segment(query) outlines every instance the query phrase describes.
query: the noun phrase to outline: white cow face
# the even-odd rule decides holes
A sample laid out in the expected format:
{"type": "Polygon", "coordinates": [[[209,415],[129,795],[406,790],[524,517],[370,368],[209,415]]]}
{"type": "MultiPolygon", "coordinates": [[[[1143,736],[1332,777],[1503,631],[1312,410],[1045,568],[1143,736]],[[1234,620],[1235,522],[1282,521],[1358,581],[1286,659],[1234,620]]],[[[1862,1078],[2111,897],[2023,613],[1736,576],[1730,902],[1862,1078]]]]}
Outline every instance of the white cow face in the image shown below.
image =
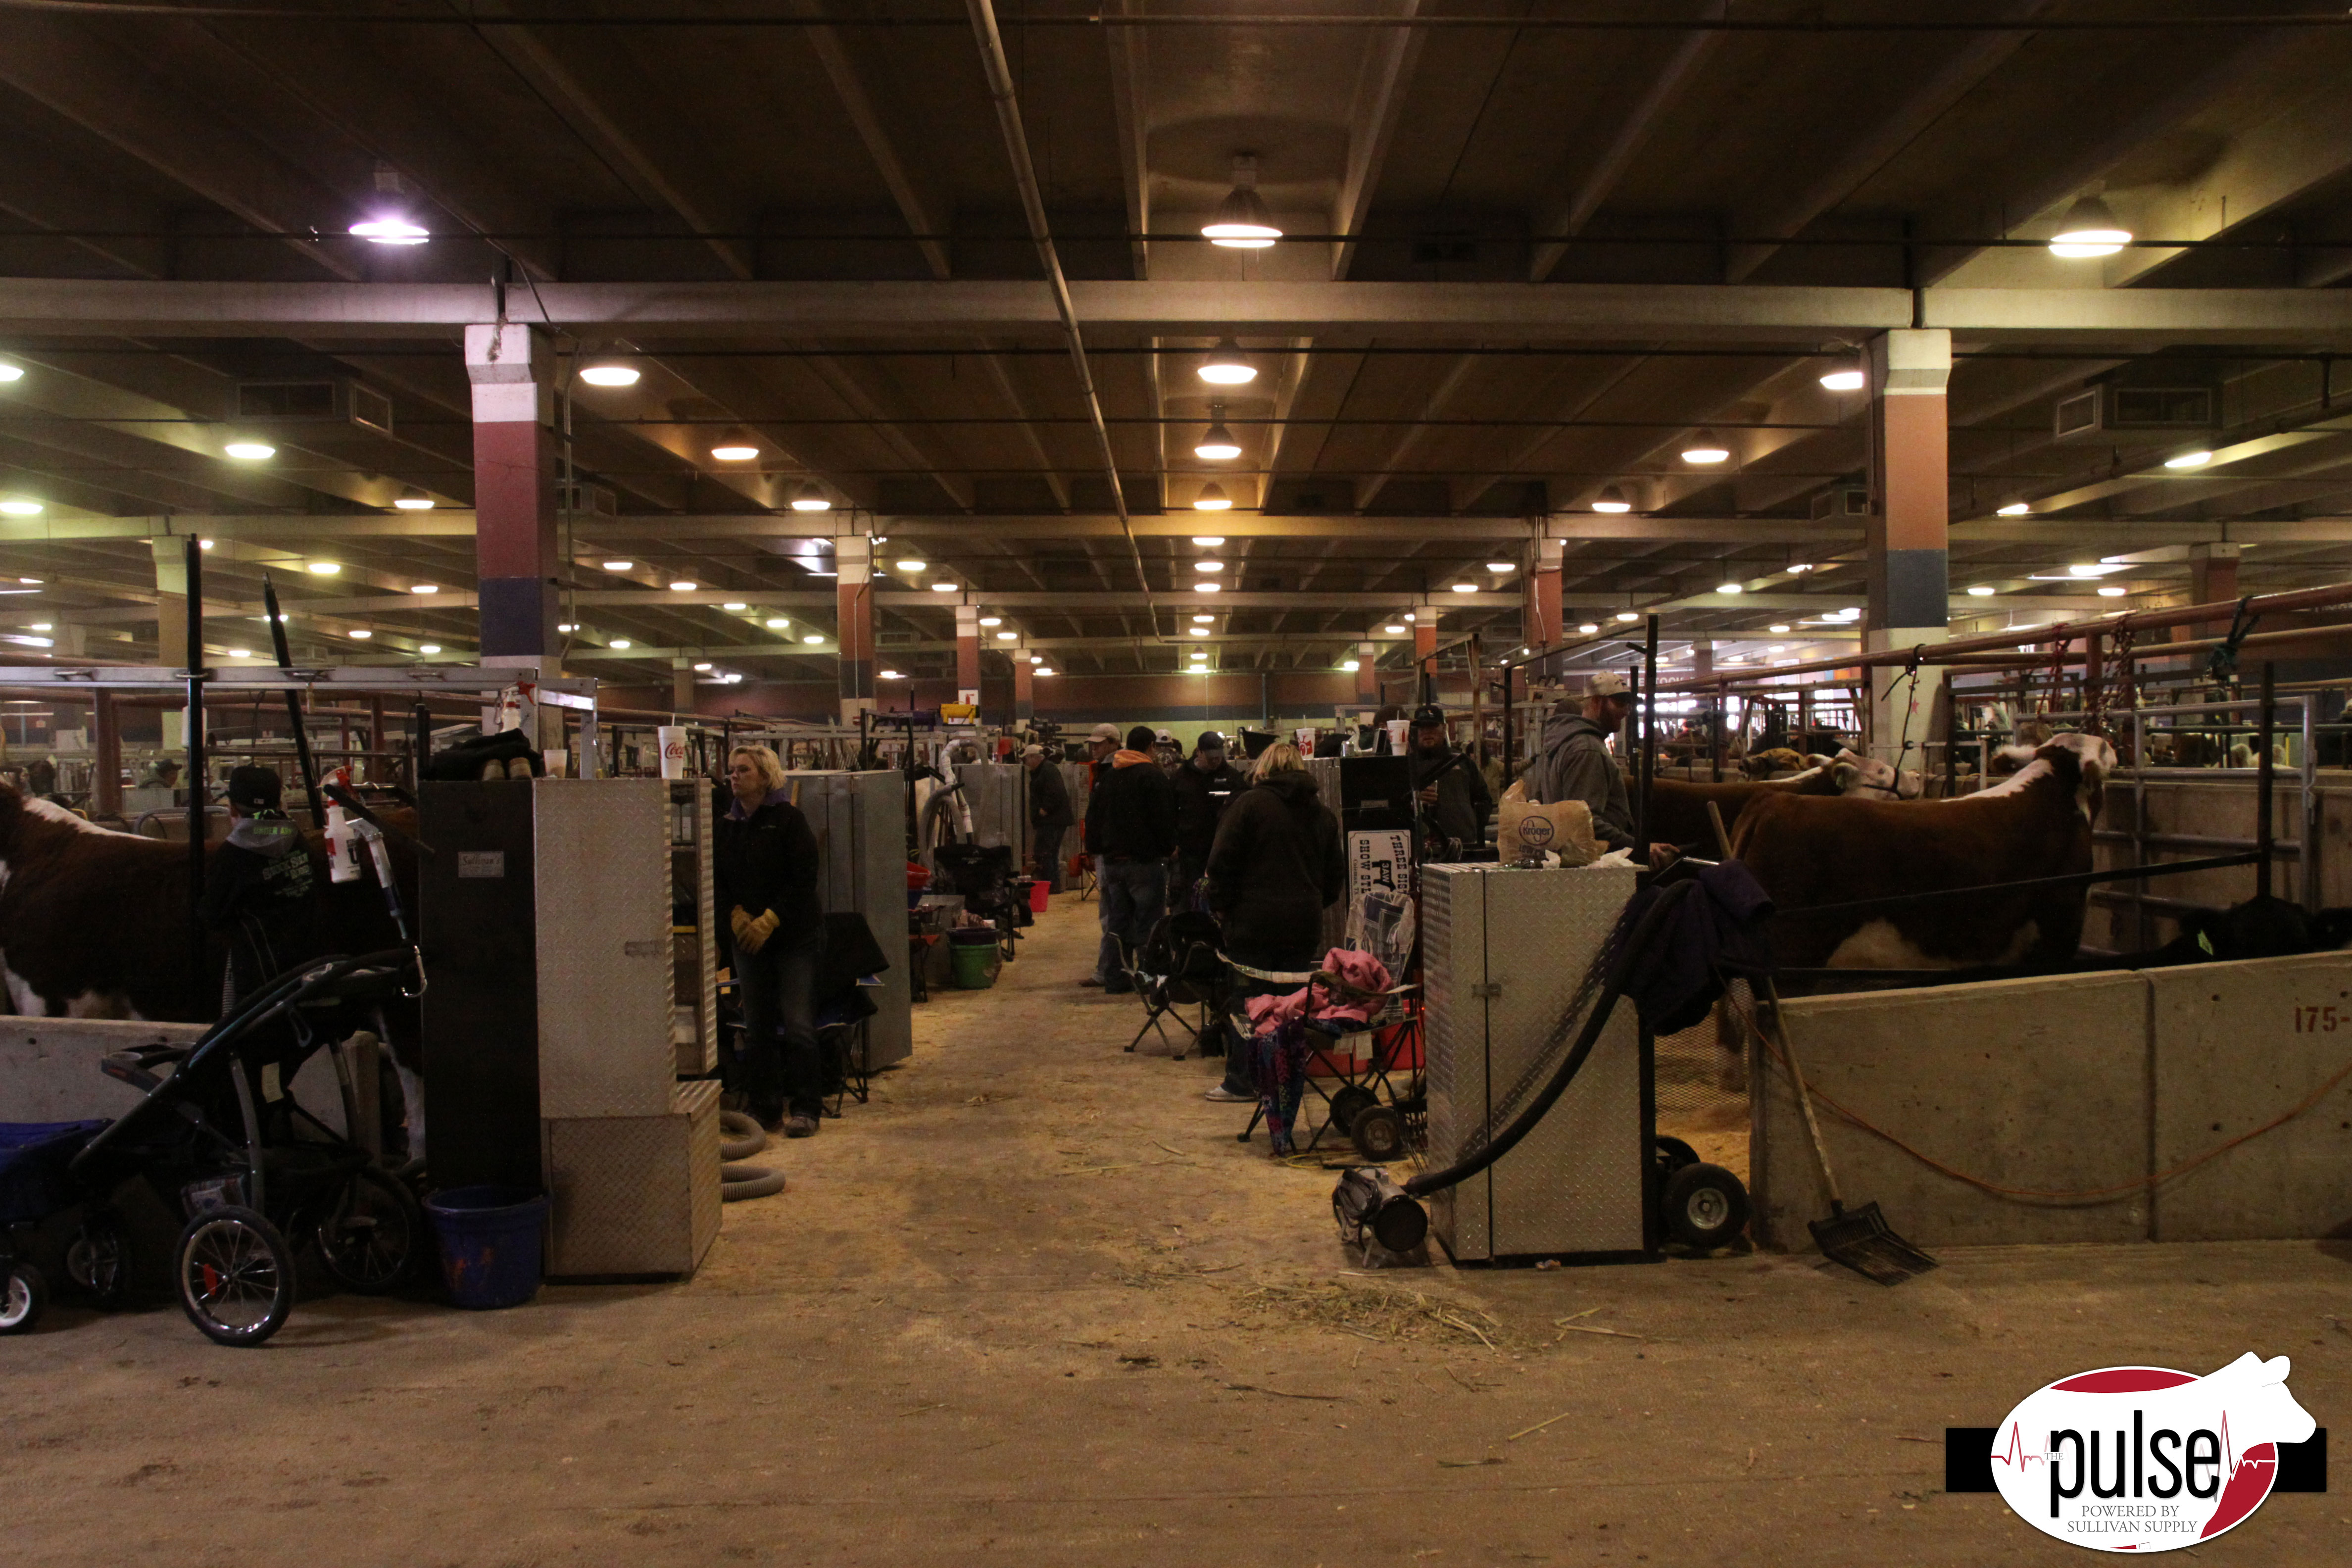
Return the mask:
{"type": "Polygon", "coordinates": [[[1918,792],[1916,775],[1910,775],[1912,787],[1907,797],[1903,795],[1896,769],[1886,762],[1864,757],[1849,750],[1841,752],[1831,764],[1832,776],[1842,795],[1856,795],[1882,799],[1916,797],[1918,792]]]}

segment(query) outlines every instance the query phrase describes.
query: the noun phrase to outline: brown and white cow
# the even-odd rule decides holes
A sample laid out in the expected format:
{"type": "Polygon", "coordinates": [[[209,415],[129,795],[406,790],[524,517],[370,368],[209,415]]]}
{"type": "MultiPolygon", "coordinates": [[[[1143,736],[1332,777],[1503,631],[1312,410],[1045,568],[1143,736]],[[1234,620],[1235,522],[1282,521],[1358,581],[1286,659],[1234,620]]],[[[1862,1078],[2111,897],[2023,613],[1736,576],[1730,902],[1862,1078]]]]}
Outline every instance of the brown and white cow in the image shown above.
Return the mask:
{"type": "MultiPolygon", "coordinates": [[[[21,1016],[205,1022],[219,1016],[221,945],[213,942],[204,973],[194,973],[191,950],[187,847],[101,827],[58,805],[0,784],[0,973],[12,1011],[21,1016]]],[[[279,955],[289,965],[324,953],[374,952],[399,946],[398,934],[372,880],[333,884],[315,833],[310,836],[318,902],[303,951],[279,955]]],[[[392,1047],[409,1104],[420,1112],[411,1122],[412,1150],[421,1142],[421,1068],[413,1005],[388,1018],[392,1047]]],[[[414,867],[405,851],[395,851],[395,868],[414,909],[414,867]]]]}
{"type": "Polygon", "coordinates": [[[2083,886],[2029,889],[1808,917],[1810,908],[2088,871],[2092,865],[2092,831],[2116,755],[2107,741],[2080,734],[2061,734],[2026,754],[2019,771],[1989,790],[1948,801],[1893,802],[1775,795],[1749,804],[1733,837],[1733,851],[1773,898],[1772,945],[1777,962],[1794,968],[1930,969],[2065,962],[2076,952],[2088,892],[2083,886]]]}
{"type": "Polygon", "coordinates": [[[1791,776],[1766,781],[1690,782],[1660,778],[1653,780],[1647,836],[1654,842],[1686,846],[1697,843],[1708,858],[1715,854],[1714,830],[1706,807],[1715,804],[1728,832],[1751,803],[1770,794],[1894,799],[1900,783],[1892,765],[1843,751],[1837,758],[1814,757],[1811,767],[1791,776]]]}

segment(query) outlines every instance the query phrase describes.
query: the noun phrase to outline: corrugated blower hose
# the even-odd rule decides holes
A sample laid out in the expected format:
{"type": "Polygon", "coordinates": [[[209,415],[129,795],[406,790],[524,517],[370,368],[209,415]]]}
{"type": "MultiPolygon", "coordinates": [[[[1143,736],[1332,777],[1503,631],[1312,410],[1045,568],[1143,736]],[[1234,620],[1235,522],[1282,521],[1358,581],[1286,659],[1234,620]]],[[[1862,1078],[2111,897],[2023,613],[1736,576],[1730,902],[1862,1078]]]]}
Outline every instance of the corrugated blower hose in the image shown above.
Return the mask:
{"type": "Polygon", "coordinates": [[[788,1182],[784,1172],[736,1163],[764,1151],[769,1138],[756,1120],[748,1114],[729,1110],[720,1111],[722,1198],[730,1202],[761,1197],[783,1191],[788,1182]]]}

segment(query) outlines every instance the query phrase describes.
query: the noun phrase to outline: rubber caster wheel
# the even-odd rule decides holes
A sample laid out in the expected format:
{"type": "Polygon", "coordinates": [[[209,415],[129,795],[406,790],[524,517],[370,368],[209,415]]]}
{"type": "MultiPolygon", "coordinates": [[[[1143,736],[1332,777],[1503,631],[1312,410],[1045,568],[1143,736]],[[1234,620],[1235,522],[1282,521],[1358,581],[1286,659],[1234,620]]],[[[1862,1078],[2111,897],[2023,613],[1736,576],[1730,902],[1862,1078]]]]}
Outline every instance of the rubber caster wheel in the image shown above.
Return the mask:
{"type": "Polygon", "coordinates": [[[101,1309],[112,1310],[121,1305],[129,1290],[129,1270],[126,1245],[120,1227],[110,1219],[92,1218],[82,1222],[67,1251],[64,1262],[68,1281],[89,1295],[101,1309]]]}
{"type": "Polygon", "coordinates": [[[1662,1180],[1669,1178],[1681,1170],[1700,1163],[1700,1157],[1692,1146],[1681,1139],[1666,1135],[1655,1135],[1653,1140],[1653,1155],[1662,1180]]]}
{"type": "Polygon", "coordinates": [[[0,1292],[0,1336],[28,1332],[35,1327],[46,1305],[48,1293],[47,1279],[39,1268],[30,1263],[16,1263],[8,1269],[4,1292],[0,1292]]]}
{"type": "Polygon", "coordinates": [[[1406,1145],[1406,1133],[1402,1116],[1391,1107],[1375,1104],[1366,1108],[1358,1114],[1349,1131],[1350,1141],[1360,1156],[1368,1162],[1384,1163],[1402,1157],[1406,1145]]]}
{"type": "Polygon", "coordinates": [[[199,1330],[217,1343],[238,1349],[265,1343],[287,1320],[294,1299],[295,1275],[290,1249],[276,1227],[259,1213],[238,1205],[226,1205],[199,1215],[185,1226],[174,1249],[173,1280],[184,1311],[199,1330]]]}
{"type": "Polygon", "coordinates": [[[319,1221],[314,1238],[321,1265],[339,1285],[358,1294],[386,1294],[406,1281],[424,1247],[425,1219],[421,1206],[405,1186],[379,1169],[364,1167],[353,1173],[335,1202],[319,1221]]]}
{"type": "Polygon", "coordinates": [[[1377,1096],[1370,1089],[1359,1085],[1349,1085],[1340,1089],[1332,1096],[1330,1103],[1330,1121],[1342,1134],[1349,1131],[1356,1118],[1363,1111],[1378,1104],[1377,1096]]]}
{"type": "Polygon", "coordinates": [[[1719,1166],[1700,1163],[1683,1167],[1666,1182],[1661,1201],[1662,1219],[1670,1237],[1696,1251],[1709,1251],[1728,1243],[1741,1232],[1749,1218],[1750,1205],[1746,1188],[1732,1173],[1719,1166]]]}

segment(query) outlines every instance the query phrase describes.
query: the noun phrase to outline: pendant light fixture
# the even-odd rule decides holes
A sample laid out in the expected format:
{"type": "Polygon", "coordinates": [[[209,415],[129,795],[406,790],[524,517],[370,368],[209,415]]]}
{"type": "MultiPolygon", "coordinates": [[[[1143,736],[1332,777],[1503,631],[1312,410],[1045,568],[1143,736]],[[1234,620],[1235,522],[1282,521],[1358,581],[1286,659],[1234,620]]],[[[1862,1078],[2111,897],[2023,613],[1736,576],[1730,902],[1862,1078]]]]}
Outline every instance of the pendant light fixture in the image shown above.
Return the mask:
{"type": "Polygon", "coordinates": [[[1710,429],[1702,428],[1681,454],[1683,460],[1695,466],[1709,466],[1726,462],[1731,454],[1710,429]]]}
{"type": "Polygon", "coordinates": [[[634,385],[641,379],[641,373],[636,367],[618,362],[603,362],[583,366],[579,373],[580,379],[591,385],[612,388],[634,385]]]}
{"type": "Polygon", "coordinates": [[[1840,393],[1860,391],[1866,384],[1866,373],[1858,363],[1840,363],[1819,376],[1819,383],[1824,389],[1840,393]]]}
{"type": "Polygon", "coordinates": [[[715,460],[732,463],[752,461],[760,457],[761,448],[749,432],[740,428],[730,431],[710,448],[710,455],[715,460]]]}
{"type": "Polygon", "coordinates": [[[1223,404],[1218,403],[1211,405],[1211,425],[1194,448],[1195,455],[1203,459],[1219,461],[1229,460],[1240,457],[1242,448],[1223,422],[1223,404]]]}
{"type": "Polygon", "coordinates": [[[1282,237],[1282,231],[1273,224],[1269,211],[1257,192],[1257,163],[1255,155],[1238,154],[1234,159],[1234,184],[1211,222],[1203,226],[1201,232],[1214,246],[1226,248],[1267,249],[1282,237]]]}
{"type": "Polygon", "coordinates": [[[791,502],[792,510],[801,512],[820,512],[831,510],[833,503],[819,486],[814,482],[803,482],[791,502]]]}
{"type": "Polygon", "coordinates": [[[1220,342],[1199,368],[1198,374],[1202,381],[1217,385],[1243,385],[1254,381],[1258,374],[1256,367],[1243,357],[1235,339],[1228,337],[1220,342]]]}
{"type": "Polygon", "coordinates": [[[1194,510],[1205,511],[1218,511],[1231,509],[1233,502],[1218,484],[1211,482],[1203,486],[1193,502],[1194,510]]]}
{"type": "Polygon", "coordinates": [[[404,510],[433,510],[436,504],[429,495],[418,486],[407,486],[394,503],[395,509],[404,510]]]}
{"type": "Polygon", "coordinates": [[[1606,487],[1592,502],[1591,510],[1597,513],[1622,514],[1631,511],[1633,506],[1621,487],[1613,484],[1606,487]]]}
{"type": "Polygon", "coordinates": [[[2085,195],[2074,203],[2047,246],[2052,255],[2063,258],[2095,258],[2116,255],[2131,243],[2134,237],[2098,195],[2085,195]]]}

